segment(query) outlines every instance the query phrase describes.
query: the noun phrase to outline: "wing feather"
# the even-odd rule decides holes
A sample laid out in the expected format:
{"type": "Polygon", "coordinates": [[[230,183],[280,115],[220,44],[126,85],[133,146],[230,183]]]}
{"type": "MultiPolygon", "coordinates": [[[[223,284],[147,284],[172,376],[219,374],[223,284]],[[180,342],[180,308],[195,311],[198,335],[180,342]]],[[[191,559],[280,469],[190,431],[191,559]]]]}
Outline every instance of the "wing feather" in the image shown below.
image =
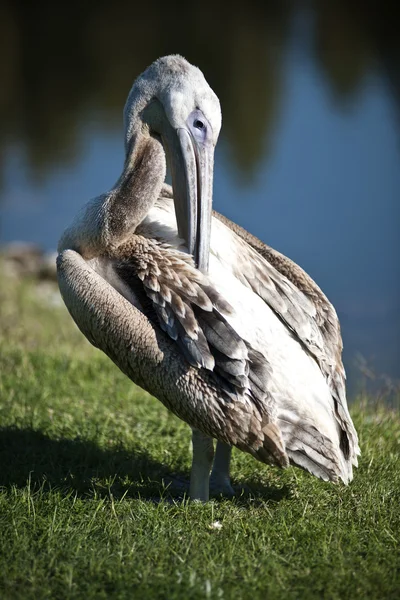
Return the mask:
{"type": "Polygon", "coordinates": [[[231,265],[235,275],[243,284],[249,287],[266,302],[293,333],[306,350],[317,362],[329,386],[335,406],[335,416],[345,435],[342,435],[341,448],[346,459],[350,459],[353,465],[357,465],[357,454],[360,453],[357,434],[348,411],[345,388],[345,373],[342,361],[342,341],[339,321],[335,309],[320,289],[304,270],[288,258],[268,246],[239,226],[231,222],[224,216],[214,212],[214,216],[234,233],[237,251],[231,265]]]}
{"type": "Polygon", "coordinates": [[[247,390],[251,393],[251,384],[248,377],[249,369],[248,349],[245,343],[224,317],[232,312],[232,308],[216,291],[209,283],[207,277],[195,268],[191,257],[167,245],[139,235],[135,235],[117,249],[113,249],[112,259],[118,276],[129,286],[140,280],[145,294],[158,320],[160,326],[178,345],[186,359],[193,366],[215,371],[219,381],[223,380],[228,387],[243,392],[247,390]]]}

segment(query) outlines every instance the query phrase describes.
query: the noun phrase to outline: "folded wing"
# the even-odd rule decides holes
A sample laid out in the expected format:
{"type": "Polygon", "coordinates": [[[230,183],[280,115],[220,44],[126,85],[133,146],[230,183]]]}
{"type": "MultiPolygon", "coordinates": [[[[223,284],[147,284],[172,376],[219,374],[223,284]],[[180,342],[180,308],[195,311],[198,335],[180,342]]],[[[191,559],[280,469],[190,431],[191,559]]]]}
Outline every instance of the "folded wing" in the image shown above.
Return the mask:
{"type": "Polygon", "coordinates": [[[342,341],[339,322],[334,308],[314,281],[295,263],[283,255],[266,245],[243,229],[217,213],[213,213],[222,227],[227,226],[235,237],[235,255],[231,257],[230,267],[238,279],[262,298],[293,333],[304,348],[316,361],[327,382],[334,402],[335,416],[341,428],[340,445],[345,459],[356,465],[359,452],[358,438],[347,407],[345,387],[345,373],[342,361],[342,341]]]}

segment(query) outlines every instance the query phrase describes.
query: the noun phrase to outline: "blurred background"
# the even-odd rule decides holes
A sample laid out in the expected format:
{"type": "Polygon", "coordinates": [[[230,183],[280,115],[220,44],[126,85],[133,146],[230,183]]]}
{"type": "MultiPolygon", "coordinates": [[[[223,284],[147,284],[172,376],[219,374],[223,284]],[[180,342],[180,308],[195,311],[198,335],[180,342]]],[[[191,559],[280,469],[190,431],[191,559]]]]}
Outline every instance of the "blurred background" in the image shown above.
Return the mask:
{"type": "Polygon", "coordinates": [[[34,242],[47,251],[54,250],[61,232],[86,200],[110,188],[118,177],[123,163],[122,108],[133,81],[157,56],[178,52],[202,69],[221,101],[224,124],[216,154],[214,197],[215,208],[300,264],[319,284],[336,307],[341,320],[345,347],[345,362],[352,391],[364,383],[365,377],[379,385],[400,379],[400,206],[400,23],[395,2],[373,0],[247,1],[231,8],[213,1],[153,2],[113,1],[49,3],[12,0],[0,4],[0,245],[16,240],[34,242]]]}

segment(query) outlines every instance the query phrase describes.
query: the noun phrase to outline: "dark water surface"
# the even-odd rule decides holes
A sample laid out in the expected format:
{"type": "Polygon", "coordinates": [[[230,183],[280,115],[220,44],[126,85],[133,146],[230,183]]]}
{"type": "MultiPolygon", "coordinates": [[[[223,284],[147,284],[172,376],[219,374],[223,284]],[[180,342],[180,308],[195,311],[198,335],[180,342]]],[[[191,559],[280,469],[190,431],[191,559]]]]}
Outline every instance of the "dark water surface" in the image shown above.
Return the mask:
{"type": "Polygon", "coordinates": [[[86,200],[110,188],[119,175],[123,160],[122,109],[133,79],[158,56],[178,51],[201,68],[222,102],[223,127],[216,154],[214,200],[216,208],[303,266],[325,291],[336,307],[342,322],[346,365],[353,389],[362,381],[357,364],[366,360],[378,376],[400,377],[400,86],[400,36],[395,2],[343,2],[249,2],[228,14],[211,3],[152,3],[151,12],[140,14],[134,2],[98,2],[90,8],[74,2],[53,7],[40,3],[3,3],[0,9],[0,77],[0,241],[27,240],[53,250],[63,229],[86,200]]]}

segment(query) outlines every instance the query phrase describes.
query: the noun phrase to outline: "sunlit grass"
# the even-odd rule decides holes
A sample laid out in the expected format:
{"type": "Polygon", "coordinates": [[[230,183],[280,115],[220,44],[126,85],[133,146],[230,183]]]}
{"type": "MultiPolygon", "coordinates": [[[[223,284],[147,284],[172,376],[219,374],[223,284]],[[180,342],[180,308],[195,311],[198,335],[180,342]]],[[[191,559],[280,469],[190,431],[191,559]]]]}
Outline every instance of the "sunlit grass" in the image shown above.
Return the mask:
{"type": "Polygon", "coordinates": [[[201,506],[183,499],[182,485],[187,485],[190,461],[190,429],[167,411],[159,402],[132,385],[105,356],[93,349],[76,329],[52,288],[1,279],[0,284],[0,597],[5,598],[252,598],[398,598],[400,586],[400,419],[397,411],[359,402],[351,410],[361,437],[362,460],[350,487],[328,485],[298,470],[277,471],[235,451],[232,470],[235,487],[248,486],[234,501],[217,500],[201,506]]]}

